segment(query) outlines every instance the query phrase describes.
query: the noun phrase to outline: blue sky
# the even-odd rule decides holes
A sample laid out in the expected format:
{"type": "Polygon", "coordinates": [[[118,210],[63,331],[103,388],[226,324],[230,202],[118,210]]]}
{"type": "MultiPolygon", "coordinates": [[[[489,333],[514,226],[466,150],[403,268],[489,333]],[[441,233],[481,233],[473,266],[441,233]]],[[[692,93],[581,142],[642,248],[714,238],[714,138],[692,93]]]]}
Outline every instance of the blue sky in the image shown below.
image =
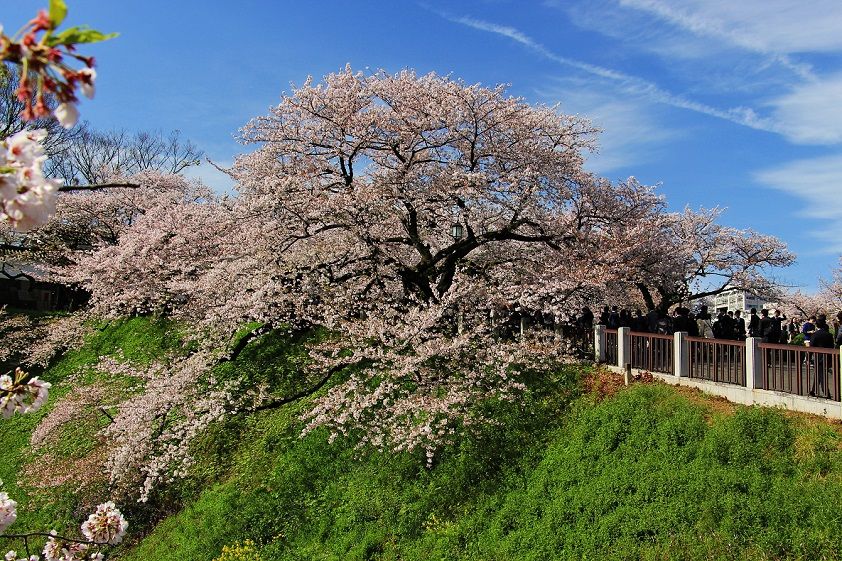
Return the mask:
{"type": "MultiPolygon", "coordinates": [[[[723,222],[779,236],[798,254],[798,264],[778,274],[787,283],[812,289],[835,266],[842,249],[842,5],[838,0],[568,0],[544,1],[506,0],[427,2],[373,1],[69,0],[68,24],[84,23],[103,31],[120,31],[120,38],[85,50],[98,59],[98,97],[81,105],[82,115],[96,128],[180,130],[223,166],[244,149],[234,138],[239,127],[277,103],[281,94],[310,75],[318,78],[349,63],[356,69],[433,71],[488,85],[510,83],[510,92],[531,102],[560,105],[563,111],[588,116],[602,131],[599,153],[588,158],[588,168],[614,180],[634,175],[644,183],[660,185],[672,208],[727,206],[723,222]]],[[[9,30],[29,19],[47,0],[4,0],[1,21],[9,30]]],[[[230,184],[207,164],[194,172],[221,190],[230,184]]]]}

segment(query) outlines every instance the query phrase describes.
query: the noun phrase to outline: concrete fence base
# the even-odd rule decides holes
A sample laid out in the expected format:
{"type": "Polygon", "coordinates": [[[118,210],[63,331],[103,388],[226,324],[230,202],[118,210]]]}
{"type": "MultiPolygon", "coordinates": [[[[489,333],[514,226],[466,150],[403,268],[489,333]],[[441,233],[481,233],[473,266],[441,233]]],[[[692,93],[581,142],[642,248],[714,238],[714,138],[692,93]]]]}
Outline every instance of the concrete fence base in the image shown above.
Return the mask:
{"type": "MultiPolygon", "coordinates": [[[[824,399],[766,390],[748,388],[736,385],[654,372],[650,372],[654,378],[673,385],[697,388],[708,394],[719,396],[737,404],[779,407],[788,410],[801,412],[824,416],[829,418],[842,420],[842,403],[824,399]]],[[[625,372],[624,368],[611,365],[606,365],[611,371],[621,374],[625,372]]],[[[642,370],[632,369],[633,374],[640,374],[642,370]]]]}

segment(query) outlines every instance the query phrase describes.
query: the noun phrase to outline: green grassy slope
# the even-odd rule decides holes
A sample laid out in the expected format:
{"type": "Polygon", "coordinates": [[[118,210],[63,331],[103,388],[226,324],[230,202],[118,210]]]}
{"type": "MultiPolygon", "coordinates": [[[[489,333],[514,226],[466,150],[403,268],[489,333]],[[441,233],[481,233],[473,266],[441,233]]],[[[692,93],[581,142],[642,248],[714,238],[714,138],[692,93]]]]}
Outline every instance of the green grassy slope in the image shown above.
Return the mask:
{"type": "MultiPolygon", "coordinates": [[[[34,414],[16,415],[0,422],[0,478],[3,482],[3,490],[18,503],[18,519],[8,532],[56,530],[78,535],[79,526],[88,512],[81,512],[91,504],[107,499],[107,490],[101,473],[86,474],[86,478],[101,480],[82,494],[77,493],[78,485],[70,481],[61,485],[45,488],[37,484],[40,475],[47,473],[61,473],[72,469],[71,462],[90,453],[97,443],[96,433],[108,420],[91,407],[82,420],[67,424],[61,431],[59,440],[33,454],[29,440],[35,427],[71,389],[97,383],[106,384],[117,393],[128,390],[128,382],[111,377],[106,380],[92,369],[102,355],[117,355],[117,349],[121,349],[123,357],[140,366],[181,346],[181,330],[170,322],[136,318],[99,324],[88,337],[83,347],[67,353],[43,372],[32,372],[53,384],[47,404],[34,414]]],[[[23,550],[22,544],[11,541],[2,545],[23,550]]]]}
{"type": "MultiPolygon", "coordinates": [[[[198,446],[198,477],[176,489],[169,516],[155,526],[133,519],[134,540],[115,555],[126,561],[209,561],[218,557],[224,545],[254,539],[260,556],[228,556],[225,561],[341,559],[448,560],[591,559],[842,559],[842,441],[837,424],[767,409],[730,407],[661,384],[637,384],[603,400],[582,390],[583,370],[571,366],[548,378],[531,380],[529,397],[523,405],[487,404],[499,423],[449,449],[430,470],[416,456],[355,449],[353,441],[328,443],[323,431],[301,438],[298,416],[307,403],[229,420],[209,431],[198,446]]],[[[251,345],[237,360],[221,367],[257,380],[267,377],[294,385],[296,371],[304,359],[302,339],[275,333],[251,345]]],[[[18,451],[0,458],[0,478],[13,479],[17,465],[26,461],[25,444],[36,418],[22,418],[2,427],[0,443],[18,451]]],[[[58,491],[35,491],[24,500],[39,507],[21,517],[26,526],[43,523],[53,517],[72,520],[72,507],[58,491]]],[[[91,348],[108,339],[118,323],[91,339],[91,348]]],[[[104,352],[86,348],[63,359],[104,352]]],[[[150,356],[159,351],[152,345],[138,345],[150,356]]],[[[107,344],[124,345],[116,335],[107,344]]],[[[61,362],[52,371],[58,380],[61,362]]]]}
{"type": "Polygon", "coordinates": [[[842,530],[839,434],[829,426],[788,419],[781,412],[745,408],[707,423],[707,409],[663,385],[640,385],[598,404],[580,398],[566,415],[548,423],[539,414],[526,424],[517,420],[451,451],[433,470],[425,470],[411,457],[371,452],[357,458],[348,445],[328,445],[321,434],[298,439],[297,424],[289,412],[278,412],[250,422],[232,479],[204,491],[196,502],[162,524],[125,558],[130,559],[212,559],[224,544],[251,538],[263,546],[262,559],[500,559],[842,559],[842,530]]]}

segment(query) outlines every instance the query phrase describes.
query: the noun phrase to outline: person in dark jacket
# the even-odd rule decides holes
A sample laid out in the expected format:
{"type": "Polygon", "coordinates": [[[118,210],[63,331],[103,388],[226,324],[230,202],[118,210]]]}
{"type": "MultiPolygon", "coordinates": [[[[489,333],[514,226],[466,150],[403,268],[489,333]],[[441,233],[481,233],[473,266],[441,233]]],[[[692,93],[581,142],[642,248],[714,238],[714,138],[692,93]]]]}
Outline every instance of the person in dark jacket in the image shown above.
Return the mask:
{"type": "MultiPolygon", "coordinates": [[[[815,375],[810,393],[811,396],[826,398],[830,397],[828,392],[827,381],[827,377],[830,364],[829,355],[825,353],[815,353],[815,375]]],[[[815,329],[810,340],[810,348],[834,348],[834,339],[829,331],[829,327],[823,314],[816,320],[815,329]]]]}
{"type": "Polygon", "coordinates": [[[619,326],[621,327],[625,327],[632,328],[633,319],[630,311],[626,309],[622,309],[620,313],[620,317],[619,326]]]}
{"type": "Polygon", "coordinates": [[[631,330],[644,333],[649,331],[647,318],[643,315],[641,309],[636,309],[632,322],[631,330]]]}
{"type": "Polygon", "coordinates": [[[612,308],[608,318],[607,327],[610,329],[616,329],[620,327],[620,315],[616,305],[611,307],[612,308]]]}
{"type": "Polygon", "coordinates": [[[719,339],[734,339],[734,322],[732,317],[723,309],[719,314],[716,321],[713,326],[714,336],[719,339]]]}
{"type": "Polygon", "coordinates": [[[759,336],[762,337],[762,342],[767,343],[778,343],[780,339],[780,334],[777,330],[777,324],[773,319],[768,316],[768,309],[762,309],[758,328],[759,336]]]}
{"type": "Polygon", "coordinates": [[[689,309],[682,307],[678,307],[676,310],[676,316],[673,323],[673,328],[675,332],[686,332],[689,336],[698,337],[699,335],[698,327],[696,323],[689,315],[689,309]]]}
{"type": "Polygon", "coordinates": [[[785,329],[782,323],[787,319],[785,315],[782,315],[781,310],[775,310],[774,315],[772,319],[777,325],[777,330],[778,340],[773,342],[785,344],[785,329]]]}
{"type": "MultiPolygon", "coordinates": [[[[837,341],[839,335],[842,330],[842,311],[836,313],[836,315],[832,323],[833,332],[837,337],[837,341]]],[[[839,347],[839,343],[837,343],[836,346],[839,347]]]]}
{"type": "Polygon", "coordinates": [[[734,314],[735,316],[735,328],[736,334],[735,338],[738,340],[745,340],[747,335],[746,328],[746,322],[742,315],[741,310],[736,310],[734,314]]]}
{"type": "Polygon", "coordinates": [[[656,310],[652,309],[647,312],[646,317],[648,328],[649,333],[658,333],[658,327],[659,315],[656,310]]]}
{"type": "Polygon", "coordinates": [[[810,316],[802,325],[801,332],[804,336],[805,342],[809,344],[812,336],[815,331],[816,327],[816,318],[810,316]]]}
{"type": "Polygon", "coordinates": [[[750,337],[760,337],[759,324],[760,318],[758,317],[756,308],[751,308],[750,313],[748,325],[748,333],[750,337]]]}
{"type": "Polygon", "coordinates": [[[787,341],[792,343],[795,337],[800,331],[800,327],[799,323],[795,318],[791,318],[789,323],[787,327],[788,334],[787,341]]]}
{"type": "Polygon", "coordinates": [[[829,331],[829,327],[825,319],[820,316],[820,319],[816,319],[815,330],[810,340],[810,347],[827,348],[834,348],[835,346],[833,337],[829,331]]]}

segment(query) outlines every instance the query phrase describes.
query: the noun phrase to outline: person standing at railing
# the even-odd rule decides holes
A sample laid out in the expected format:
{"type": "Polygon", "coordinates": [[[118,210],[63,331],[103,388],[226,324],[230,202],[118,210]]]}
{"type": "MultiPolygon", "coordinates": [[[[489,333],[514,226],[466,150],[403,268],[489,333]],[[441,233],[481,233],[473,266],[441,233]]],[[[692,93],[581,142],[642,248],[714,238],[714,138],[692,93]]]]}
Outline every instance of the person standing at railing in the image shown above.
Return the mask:
{"type": "Polygon", "coordinates": [[[610,313],[610,312],[608,305],[604,306],[601,312],[599,319],[599,324],[602,325],[608,326],[608,324],[610,313]]]}
{"type": "Polygon", "coordinates": [[[789,323],[787,327],[788,335],[787,339],[789,343],[793,343],[795,338],[799,334],[800,330],[799,322],[794,318],[792,318],[789,323]]]}
{"type": "Polygon", "coordinates": [[[785,314],[783,316],[780,310],[776,309],[774,313],[773,321],[775,321],[777,325],[778,340],[773,342],[784,344],[786,343],[785,336],[786,333],[783,327],[783,322],[787,319],[785,314]]]}
{"type": "Polygon", "coordinates": [[[729,310],[727,313],[729,326],[729,330],[726,335],[726,339],[736,340],[738,337],[738,327],[734,311],[729,310]]]}
{"type": "Polygon", "coordinates": [[[586,354],[591,342],[589,336],[593,331],[594,315],[588,306],[582,307],[582,312],[576,321],[577,323],[577,334],[579,341],[579,348],[581,352],[586,354]]]}
{"type": "Polygon", "coordinates": [[[735,316],[736,338],[738,340],[746,340],[746,320],[742,317],[742,313],[740,310],[736,310],[734,314],[735,316]]]}
{"type": "Polygon", "coordinates": [[[842,345],[842,311],[837,313],[835,322],[836,328],[835,335],[836,333],[835,342],[835,347],[838,348],[842,345]]]}
{"type": "Polygon", "coordinates": [[[811,316],[803,324],[801,328],[801,332],[804,336],[805,345],[810,346],[812,336],[816,329],[816,318],[811,316]]]}
{"type": "Polygon", "coordinates": [[[620,314],[616,305],[611,307],[612,308],[607,321],[607,327],[610,329],[618,329],[620,326],[620,314]]]}
{"type": "Polygon", "coordinates": [[[649,332],[648,322],[646,317],[642,313],[641,309],[636,309],[633,316],[631,330],[633,331],[647,333],[645,332],[649,332]]]}
{"type": "MultiPolygon", "coordinates": [[[[826,398],[830,397],[828,392],[827,383],[827,376],[830,364],[829,355],[825,353],[815,353],[815,359],[816,375],[810,393],[811,396],[826,398]]],[[[816,320],[815,329],[810,340],[810,348],[834,348],[834,339],[829,331],[829,327],[824,316],[822,315],[816,320]]]]}
{"type": "Polygon", "coordinates": [[[653,333],[658,333],[658,327],[659,313],[654,309],[652,309],[647,312],[646,317],[648,328],[648,332],[653,333]]]}
{"type": "Polygon", "coordinates": [[[708,306],[702,305],[699,312],[696,317],[697,329],[701,337],[708,338],[714,338],[713,326],[712,319],[708,310],[708,306]]]}
{"type": "Polygon", "coordinates": [[[714,336],[718,339],[734,339],[734,323],[733,319],[725,310],[721,310],[713,327],[714,336]]]}
{"type": "Polygon", "coordinates": [[[773,318],[768,317],[768,310],[764,308],[761,311],[761,317],[759,321],[758,330],[759,334],[762,338],[762,343],[778,343],[780,339],[780,334],[778,325],[773,318]]]}
{"type": "Polygon", "coordinates": [[[699,333],[696,322],[689,317],[689,309],[680,306],[675,310],[676,316],[673,323],[674,331],[677,332],[687,332],[689,336],[698,337],[699,333]]]}

